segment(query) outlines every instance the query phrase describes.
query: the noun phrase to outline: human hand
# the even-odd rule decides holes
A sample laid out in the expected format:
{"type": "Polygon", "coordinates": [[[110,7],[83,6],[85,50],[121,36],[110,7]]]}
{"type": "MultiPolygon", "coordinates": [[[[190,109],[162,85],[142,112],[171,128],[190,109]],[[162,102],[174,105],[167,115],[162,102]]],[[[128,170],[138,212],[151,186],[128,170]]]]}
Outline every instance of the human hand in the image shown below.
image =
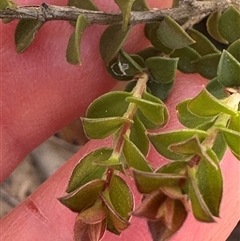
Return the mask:
{"type": "MultiPolygon", "coordinates": [[[[84,34],[83,41],[81,46],[83,62],[82,66],[73,66],[68,64],[65,59],[65,52],[68,39],[73,29],[68,23],[59,21],[46,23],[37,35],[36,39],[24,54],[18,55],[15,50],[14,43],[14,32],[16,21],[6,25],[0,23],[2,40],[1,47],[2,109],[2,140],[1,181],[5,179],[29,152],[61,128],[77,117],[82,116],[89,103],[98,96],[110,90],[116,83],[106,72],[98,51],[98,41],[104,28],[100,26],[91,26],[84,34]]],[[[57,198],[63,195],[72,170],[80,158],[92,150],[107,143],[103,141],[90,141],[34,193],[24,202],[1,220],[2,232],[1,236],[3,240],[11,241],[17,239],[26,241],[55,240],[62,241],[73,240],[73,227],[76,215],[58,202],[57,198]]],[[[228,151],[221,163],[224,181],[224,193],[220,213],[221,217],[216,223],[208,224],[198,222],[190,215],[178,233],[169,240],[173,241],[189,240],[220,241],[225,241],[239,219],[238,207],[240,206],[239,187],[240,166],[238,161],[228,151]]],[[[171,120],[167,128],[176,128],[180,127],[176,120],[175,106],[183,98],[191,97],[200,91],[206,81],[197,75],[185,75],[179,73],[173,91],[168,100],[167,104],[171,111],[171,120]],[[187,87],[189,82],[191,80],[191,88],[187,87]]],[[[103,240],[145,240],[151,240],[144,220],[134,217],[131,221],[132,225],[118,237],[107,233],[103,240]]],[[[135,52],[147,45],[148,41],[144,38],[143,33],[139,28],[135,30],[136,38],[132,37],[133,42],[127,45],[127,49],[135,52]]],[[[165,0],[161,2],[152,0],[148,2],[151,7],[170,7],[171,0],[165,0]]],[[[97,5],[107,10],[117,9],[112,1],[102,1],[98,0],[97,5]]],[[[32,5],[42,4],[40,0],[18,0],[17,4],[32,5]]],[[[155,160],[159,158],[155,152],[151,151],[149,155],[150,160],[155,160]]],[[[49,4],[67,4],[67,1],[51,0],[49,4]]]]}

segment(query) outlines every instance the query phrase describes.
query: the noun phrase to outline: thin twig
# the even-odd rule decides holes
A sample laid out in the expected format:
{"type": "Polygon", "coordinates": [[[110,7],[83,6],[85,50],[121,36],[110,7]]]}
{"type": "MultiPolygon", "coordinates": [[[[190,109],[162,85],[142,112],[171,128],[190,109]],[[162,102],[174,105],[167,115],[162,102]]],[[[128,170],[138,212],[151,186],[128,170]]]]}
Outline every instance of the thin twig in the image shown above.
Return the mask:
{"type": "MultiPolygon", "coordinates": [[[[122,21],[122,13],[114,13],[99,11],[95,11],[85,10],[73,7],[67,6],[61,6],[49,5],[44,3],[40,6],[19,6],[15,9],[0,10],[0,18],[5,19],[33,19],[43,21],[59,20],[76,21],[80,14],[84,15],[90,24],[96,24],[105,25],[121,23],[122,21]]],[[[144,23],[156,21],[160,21],[166,15],[171,17],[178,22],[185,18],[196,18],[196,16],[206,16],[215,11],[223,11],[231,5],[233,5],[238,9],[240,9],[240,0],[227,0],[205,1],[186,0],[182,0],[177,8],[173,8],[158,10],[131,12],[131,15],[129,23],[133,25],[139,23],[144,23]]]]}

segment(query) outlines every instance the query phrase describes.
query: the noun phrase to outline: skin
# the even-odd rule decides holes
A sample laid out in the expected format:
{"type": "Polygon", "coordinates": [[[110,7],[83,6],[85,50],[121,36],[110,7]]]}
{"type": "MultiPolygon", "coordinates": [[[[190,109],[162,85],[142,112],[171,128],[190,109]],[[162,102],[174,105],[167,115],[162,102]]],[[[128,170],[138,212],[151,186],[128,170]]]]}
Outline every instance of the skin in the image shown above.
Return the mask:
{"type": "MultiPolygon", "coordinates": [[[[15,50],[14,41],[14,30],[17,22],[14,21],[7,25],[0,23],[1,56],[0,60],[2,105],[1,128],[2,132],[0,177],[2,181],[12,172],[28,153],[53,134],[77,117],[82,116],[90,102],[100,95],[110,90],[117,82],[111,79],[105,70],[98,49],[98,40],[104,28],[103,26],[93,26],[86,30],[81,47],[83,63],[81,67],[68,64],[65,59],[65,51],[68,39],[73,29],[68,23],[60,21],[46,23],[39,32],[34,42],[23,55],[18,55],[15,50]],[[92,62],[96,67],[92,68],[92,62]]],[[[90,141],[60,169],[42,185],[30,197],[1,220],[1,234],[2,240],[25,240],[46,241],[51,240],[64,241],[73,240],[73,227],[76,215],[60,204],[57,198],[64,195],[68,180],[75,165],[81,157],[100,146],[109,145],[108,141],[90,141]]],[[[215,240],[224,241],[229,235],[240,218],[239,208],[240,204],[239,185],[240,167],[239,163],[231,153],[227,152],[221,164],[224,181],[224,191],[220,214],[221,218],[216,219],[215,223],[209,224],[197,222],[190,214],[182,229],[170,239],[171,241],[198,240],[211,241],[215,240]]],[[[185,75],[178,72],[174,89],[167,102],[171,116],[171,120],[166,129],[180,128],[180,124],[176,120],[175,106],[182,99],[192,97],[201,90],[207,81],[197,75],[185,75]]],[[[151,240],[144,220],[137,218],[133,218],[131,227],[123,232],[121,237],[113,236],[107,233],[102,240],[139,240],[151,240]]],[[[148,45],[148,41],[143,36],[142,27],[137,27],[131,36],[132,42],[126,45],[126,50],[134,52],[148,45]]],[[[112,1],[100,1],[94,1],[103,10],[116,10],[117,8],[112,1]]],[[[171,7],[171,1],[148,1],[150,7],[171,7]]],[[[164,161],[152,149],[149,154],[149,159],[159,165],[164,161]]],[[[18,5],[34,5],[41,4],[41,1],[17,0],[18,5]]],[[[48,4],[66,5],[68,1],[52,0],[48,4]]]]}

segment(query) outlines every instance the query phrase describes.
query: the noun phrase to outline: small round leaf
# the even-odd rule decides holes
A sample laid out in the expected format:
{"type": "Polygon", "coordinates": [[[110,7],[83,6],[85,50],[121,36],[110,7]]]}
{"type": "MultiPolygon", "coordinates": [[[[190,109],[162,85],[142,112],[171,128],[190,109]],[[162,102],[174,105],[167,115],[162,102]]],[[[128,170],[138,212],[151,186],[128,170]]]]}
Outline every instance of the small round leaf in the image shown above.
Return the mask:
{"type": "Polygon", "coordinates": [[[117,175],[113,175],[111,179],[111,180],[109,188],[109,195],[112,203],[115,209],[121,216],[122,217],[127,220],[130,218],[130,213],[132,212],[133,208],[133,198],[132,193],[129,187],[125,181],[119,176],[117,175]]]}
{"type": "Polygon", "coordinates": [[[127,0],[129,1],[123,0],[114,0],[116,4],[117,4],[120,9],[123,16],[123,20],[122,31],[126,31],[128,27],[128,23],[130,18],[130,14],[131,12],[132,6],[135,0],[127,0]]]}
{"type": "Polygon", "coordinates": [[[212,79],[206,86],[206,90],[210,93],[216,98],[219,99],[223,99],[221,98],[227,97],[227,95],[225,91],[224,90],[225,87],[223,85],[222,86],[218,80],[217,76],[216,78],[212,79]]]}
{"type": "Polygon", "coordinates": [[[102,139],[107,137],[116,132],[123,124],[127,123],[131,123],[132,121],[127,118],[123,117],[109,117],[107,118],[81,118],[85,134],[91,139],[102,139]]]}
{"type": "Polygon", "coordinates": [[[204,55],[215,53],[219,53],[219,51],[213,44],[210,40],[201,33],[198,31],[193,29],[189,29],[188,32],[189,36],[196,41],[195,43],[190,45],[190,47],[196,50],[199,54],[203,56],[204,55]]]}
{"type": "Polygon", "coordinates": [[[100,42],[100,52],[103,60],[106,66],[108,66],[110,61],[114,59],[114,58],[122,47],[124,43],[127,38],[130,31],[130,27],[127,28],[126,31],[123,32],[122,30],[122,26],[118,24],[114,25],[109,26],[107,29],[106,29],[101,37],[100,42]]]}
{"type": "Polygon", "coordinates": [[[181,27],[181,26],[170,17],[169,16],[165,16],[163,20],[160,23],[157,32],[158,37],[164,45],[172,49],[179,49],[187,46],[194,43],[195,42],[181,27]]]}
{"type": "Polygon", "coordinates": [[[145,63],[154,79],[158,82],[166,84],[172,82],[174,82],[173,81],[175,77],[177,68],[178,58],[173,58],[155,57],[150,57],[152,58],[148,58],[145,63]]]}
{"type": "Polygon", "coordinates": [[[210,14],[210,15],[207,20],[207,24],[206,22],[208,32],[210,35],[212,37],[219,42],[224,44],[228,44],[228,41],[225,40],[220,33],[219,28],[219,21],[221,14],[221,13],[217,11],[210,14]]]}
{"type": "Polygon", "coordinates": [[[136,114],[133,119],[133,123],[131,124],[130,133],[130,139],[136,146],[141,152],[143,155],[147,155],[149,148],[149,142],[148,138],[146,134],[146,130],[143,124],[137,116],[136,114]]]}
{"type": "Polygon", "coordinates": [[[178,118],[180,122],[180,123],[189,128],[199,128],[197,127],[207,122],[210,122],[214,119],[212,117],[208,118],[209,117],[202,117],[194,115],[193,113],[189,111],[188,106],[188,104],[191,99],[187,99],[179,103],[176,108],[177,108],[178,118]]]}
{"type": "Polygon", "coordinates": [[[155,24],[156,23],[149,23],[151,24],[146,24],[145,31],[145,35],[148,36],[149,39],[152,45],[157,49],[166,54],[170,54],[173,50],[162,43],[162,42],[159,38],[158,33],[159,23],[155,24]]]}
{"type": "Polygon", "coordinates": [[[225,140],[228,146],[232,152],[236,157],[239,161],[240,159],[240,144],[239,146],[240,140],[240,132],[228,129],[228,128],[223,127],[219,127],[220,130],[223,134],[225,140]]]}
{"type": "Polygon", "coordinates": [[[99,118],[110,117],[123,116],[127,109],[129,104],[130,103],[124,100],[132,94],[127,92],[121,91],[114,91],[103,95],[94,100],[89,106],[87,110],[86,117],[89,118],[99,118]]]}
{"type": "Polygon", "coordinates": [[[195,129],[189,129],[191,130],[184,129],[182,130],[174,131],[156,134],[149,134],[149,138],[151,142],[154,146],[157,151],[163,156],[169,159],[174,160],[183,160],[186,156],[172,152],[169,148],[170,145],[185,141],[191,138],[195,135],[197,135],[200,141],[207,137],[208,136],[207,132],[195,129]]]}
{"type": "Polygon", "coordinates": [[[90,153],[81,159],[80,161],[75,167],[71,175],[68,186],[66,192],[70,193],[71,192],[92,180],[102,178],[102,177],[106,170],[106,167],[99,166],[94,163],[97,161],[103,161],[108,159],[111,155],[113,150],[112,149],[104,148],[100,148],[90,153]]]}
{"type": "Polygon", "coordinates": [[[219,20],[219,31],[223,38],[227,40],[227,41],[231,43],[239,39],[240,37],[240,28],[239,30],[240,22],[240,13],[234,6],[230,6],[227,10],[224,11],[219,20]]]}
{"type": "Polygon", "coordinates": [[[225,113],[234,116],[238,115],[237,114],[235,110],[229,107],[221,102],[213,96],[204,88],[196,97],[189,101],[188,105],[188,109],[194,114],[198,116],[205,117],[212,117],[217,115],[221,113],[225,113]],[[205,107],[208,106],[208,108],[205,107]]]}
{"type": "Polygon", "coordinates": [[[219,81],[223,86],[230,87],[240,86],[240,62],[239,62],[228,52],[224,50],[220,59],[219,64],[217,71],[217,76],[219,81]]]}
{"type": "Polygon", "coordinates": [[[158,103],[156,103],[146,100],[140,98],[132,97],[127,97],[126,100],[132,103],[133,103],[137,104],[139,109],[144,115],[147,118],[152,122],[157,125],[161,125],[165,122],[164,119],[164,108],[165,108],[162,104],[158,103]]]}
{"type": "Polygon", "coordinates": [[[99,194],[102,190],[106,182],[105,180],[97,179],[94,180],[89,182],[65,196],[60,198],[59,199],[60,202],[74,212],[80,212],[85,209],[93,205],[96,201],[99,196],[99,194]]]}
{"type": "Polygon", "coordinates": [[[77,19],[76,26],[75,30],[71,36],[68,43],[66,56],[67,60],[70,64],[81,64],[80,50],[80,46],[82,35],[85,29],[88,25],[88,23],[86,19],[83,15],[79,15],[77,19]]]}
{"type": "Polygon", "coordinates": [[[171,82],[166,84],[162,83],[158,83],[152,76],[150,80],[151,81],[148,81],[147,85],[149,89],[151,94],[155,96],[164,101],[165,100],[167,99],[173,88],[174,82],[174,81],[171,82]]]}
{"type": "Polygon", "coordinates": [[[237,40],[230,45],[227,49],[228,52],[239,62],[240,62],[240,39],[237,40]]]}
{"type": "Polygon", "coordinates": [[[215,53],[211,54],[205,55],[198,59],[194,62],[198,73],[204,77],[208,79],[212,79],[216,77],[217,75],[217,70],[219,62],[221,55],[220,53],[215,53]]]}
{"type": "Polygon", "coordinates": [[[131,167],[137,170],[148,172],[149,170],[151,173],[152,169],[149,165],[147,160],[145,157],[134,144],[134,143],[130,141],[126,136],[125,139],[123,147],[123,151],[128,167],[131,167]]]}
{"type": "Polygon", "coordinates": [[[23,52],[28,48],[35,38],[37,33],[44,23],[38,20],[21,19],[18,24],[15,33],[15,42],[18,54],[23,52]]]}
{"type": "Polygon", "coordinates": [[[135,183],[137,188],[140,193],[147,194],[157,190],[162,187],[169,186],[177,185],[178,184],[180,180],[185,179],[185,176],[180,174],[168,173],[157,173],[145,172],[134,169],[133,170],[133,174],[135,183]]]}
{"type": "Polygon", "coordinates": [[[196,176],[196,172],[194,168],[192,168],[188,167],[189,184],[188,189],[189,193],[188,194],[191,202],[192,208],[193,213],[195,218],[200,221],[205,222],[214,222],[214,220],[213,216],[204,200],[202,195],[199,189],[196,176]]]}
{"type": "Polygon", "coordinates": [[[192,48],[188,46],[184,47],[185,48],[175,50],[170,56],[171,57],[178,57],[179,59],[178,64],[178,68],[181,72],[188,73],[192,73],[197,72],[196,68],[195,63],[194,61],[200,58],[200,54],[195,50],[192,48]]]}

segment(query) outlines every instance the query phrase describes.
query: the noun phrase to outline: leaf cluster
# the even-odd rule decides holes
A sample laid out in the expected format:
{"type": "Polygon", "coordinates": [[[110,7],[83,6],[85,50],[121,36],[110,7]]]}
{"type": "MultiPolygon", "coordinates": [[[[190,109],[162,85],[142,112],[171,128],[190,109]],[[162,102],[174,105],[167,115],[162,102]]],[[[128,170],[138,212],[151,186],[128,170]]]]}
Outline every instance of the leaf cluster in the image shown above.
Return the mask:
{"type": "MultiPolygon", "coordinates": [[[[59,198],[60,202],[74,212],[78,213],[74,229],[75,240],[100,240],[106,230],[118,235],[130,225],[130,219],[132,215],[146,219],[153,239],[157,241],[165,240],[175,233],[183,224],[191,210],[196,219],[203,222],[214,222],[219,215],[219,210],[222,197],[223,181],[219,163],[228,147],[235,157],[240,160],[240,77],[240,13],[233,5],[224,11],[213,12],[198,24],[191,24],[191,19],[182,19],[178,23],[167,15],[157,22],[145,23],[144,33],[151,46],[134,54],[129,54],[123,48],[134,26],[129,23],[131,11],[150,11],[145,0],[115,0],[122,14],[122,23],[108,26],[100,39],[100,53],[108,73],[114,78],[121,81],[128,81],[125,91],[110,92],[99,97],[90,104],[82,121],[85,133],[89,139],[97,139],[112,138],[112,147],[96,149],[82,158],[73,171],[64,197],[59,198]],[[186,128],[160,133],[159,129],[167,125],[169,118],[168,111],[163,101],[168,97],[174,85],[174,81],[177,70],[186,73],[197,73],[210,80],[206,86],[196,97],[182,101],[177,105],[178,119],[186,128]],[[147,156],[151,144],[160,155],[169,160],[168,164],[155,168],[150,165],[147,156]],[[127,177],[133,179],[138,191],[142,196],[141,205],[134,209],[134,196],[126,181],[127,177]],[[189,26],[186,30],[183,26],[189,26]]],[[[24,19],[19,22],[14,35],[18,53],[25,51],[34,39],[36,34],[45,22],[24,19]]],[[[72,64],[81,64],[80,45],[82,36],[89,23],[83,15],[79,15],[77,22],[70,22],[75,27],[68,43],[66,55],[67,61],[72,64]]],[[[87,10],[99,11],[98,7],[90,0],[81,1],[69,0],[68,5],[87,10]]],[[[0,6],[3,9],[14,6],[10,0],[3,0],[0,6]]],[[[174,1],[174,7],[178,7],[178,1],[174,1]]]]}

